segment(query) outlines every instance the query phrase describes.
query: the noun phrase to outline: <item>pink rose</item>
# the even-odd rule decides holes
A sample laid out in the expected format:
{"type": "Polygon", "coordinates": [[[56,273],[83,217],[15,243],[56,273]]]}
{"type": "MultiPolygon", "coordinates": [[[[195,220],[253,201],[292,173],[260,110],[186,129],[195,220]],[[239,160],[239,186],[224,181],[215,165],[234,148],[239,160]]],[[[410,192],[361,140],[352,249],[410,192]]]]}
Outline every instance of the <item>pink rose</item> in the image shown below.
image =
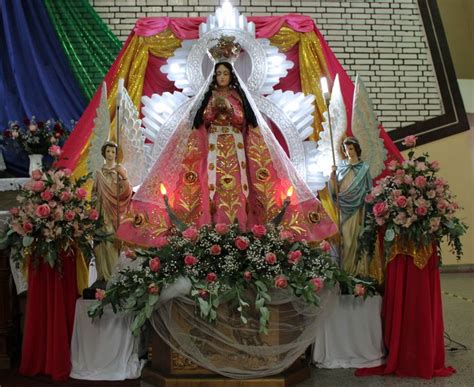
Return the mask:
{"type": "Polygon", "coordinates": [[[280,275],[275,278],[274,283],[275,287],[280,288],[287,288],[288,284],[288,282],[284,275],[280,275]]]}
{"type": "Polygon", "coordinates": [[[24,222],[22,227],[24,232],[28,234],[29,233],[33,230],[33,224],[27,221],[25,222],[24,222]]]}
{"type": "Polygon", "coordinates": [[[400,196],[402,195],[402,191],[399,189],[395,189],[397,190],[393,190],[391,194],[394,199],[395,197],[395,199],[400,196]]]}
{"type": "Polygon", "coordinates": [[[182,233],[183,237],[191,241],[195,241],[197,239],[198,235],[198,230],[194,227],[189,227],[182,233]]]}
{"type": "Polygon", "coordinates": [[[430,199],[432,199],[436,197],[436,191],[434,190],[429,190],[427,193],[427,197],[430,199]]]}
{"type": "Polygon", "coordinates": [[[248,282],[251,281],[252,277],[252,273],[249,271],[245,271],[243,275],[244,279],[248,282]]]}
{"type": "Polygon", "coordinates": [[[253,226],[251,230],[255,237],[260,238],[266,235],[267,231],[266,227],[263,225],[257,224],[253,226]]]}
{"type": "Polygon", "coordinates": [[[370,193],[366,195],[364,200],[365,200],[366,203],[371,203],[373,202],[375,198],[374,194],[370,193]]]}
{"type": "Polygon", "coordinates": [[[20,211],[18,207],[11,207],[9,211],[11,215],[15,217],[18,216],[20,211]]]}
{"type": "Polygon", "coordinates": [[[364,285],[360,284],[356,284],[353,292],[355,296],[364,296],[366,292],[366,289],[364,285]]]}
{"type": "Polygon", "coordinates": [[[314,290],[317,294],[324,286],[324,281],[323,279],[319,277],[315,277],[310,280],[310,283],[314,286],[314,290]]]}
{"type": "Polygon", "coordinates": [[[446,181],[444,179],[440,178],[436,178],[434,182],[435,185],[438,189],[438,187],[443,188],[446,183],[446,181]]]}
{"type": "Polygon", "coordinates": [[[396,167],[397,168],[399,164],[397,160],[390,160],[387,164],[387,169],[389,169],[391,171],[395,171],[396,167]]]}
{"type": "Polygon", "coordinates": [[[72,173],[71,169],[68,168],[64,168],[63,171],[65,176],[69,177],[73,174],[72,173]]]}
{"type": "Polygon", "coordinates": [[[247,238],[240,236],[235,239],[235,245],[237,248],[238,249],[242,251],[247,249],[249,245],[249,242],[247,238]]]}
{"type": "Polygon", "coordinates": [[[291,241],[293,238],[293,233],[289,231],[285,230],[281,230],[283,231],[280,231],[279,236],[281,240],[287,240],[291,241]]]}
{"type": "Polygon", "coordinates": [[[62,150],[60,146],[56,145],[51,145],[48,150],[48,152],[51,156],[56,157],[57,157],[61,156],[62,152],[62,150]]]}
{"type": "Polygon", "coordinates": [[[79,200],[82,200],[86,198],[87,194],[87,190],[86,190],[83,188],[77,188],[75,192],[76,195],[79,200]]]}
{"type": "Polygon", "coordinates": [[[375,204],[373,208],[373,212],[376,217],[381,217],[385,215],[388,211],[388,204],[385,202],[379,202],[375,204]]]}
{"type": "Polygon", "coordinates": [[[32,185],[31,186],[31,190],[35,192],[41,192],[45,189],[45,185],[43,181],[39,180],[41,181],[34,181],[32,185]]]}
{"type": "Polygon", "coordinates": [[[50,206],[49,208],[48,204],[42,204],[37,207],[35,212],[36,216],[40,217],[41,218],[46,218],[50,215],[51,211],[50,206]]]}
{"type": "Polygon", "coordinates": [[[161,264],[159,257],[153,257],[149,262],[149,267],[152,272],[157,272],[160,270],[161,264]]]}
{"type": "Polygon", "coordinates": [[[215,244],[211,246],[210,250],[210,254],[216,256],[220,255],[221,253],[221,246],[216,244],[215,244]]]}
{"type": "Polygon", "coordinates": [[[192,266],[196,264],[197,264],[198,261],[197,258],[192,255],[186,255],[184,259],[184,262],[186,266],[192,266]]]}
{"type": "Polygon", "coordinates": [[[93,221],[95,221],[99,218],[99,214],[97,210],[95,209],[91,209],[88,215],[88,218],[93,221]]]}
{"type": "Polygon", "coordinates": [[[415,211],[415,213],[419,216],[424,216],[426,215],[428,211],[426,207],[424,206],[420,206],[422,207],[417,207],[415,211]]]}
{"type": "Polygon", "coordinates": [[[407,198],[405,196],[401,195],[402,196],[398,196],[395,201],[396,205],[401,208],[405,208],[407,205],[407,198]]]}
{"type": "Polygon", "coordinates": [[[405,175],[404,178],[404,183],[410,185],[413,183],[413,179],[412,176],[408,175],[405,175]]]}
{"type": "Polygon", "coordinates": [[[31,177],[35,180],[41,180],[43,173],[40,169],[35,169],[37,170],[32,171],[32,173],[31,177]]]}
{"type": "Polygon", "coordinates": [[[405,137],[402,143],[404,145],[407,147],[412,147],[416,146],[417,137],[413,135],[410,135],[405,137]]]}
{"type": "Polygon", "coordinates": [[[168,245],[168,240],[166,236],[162,235],[160,236],[154,240],[153,245],[158,248],[162,248],[168,245]]]}
{"type": "Polygon", "coordinates": [[[435,171],[439,171],[440,165],[438,161],[432,161],[430,164],[431,169],[433,169],[435,171]]]}
{"type": "Polygon", "coordinates": [[[319,246],[323,251],[327,253],[328,252],[331,250],[331,244],[325,240],[323,240],[320,244],[319,246]]]}
{"type": "Polygon", "coordinates": [[[425,162],[416,162],[415,170],[416,169],[418,171],[425,171],[429,168],[428,167],[425,162]]]}
{"type": "Polygon", "coordinates": [[[393,181],[396,186],[399,186],[403,184],[404,179],[401,177],[396,177],[393,181]]]}
{"type": "Polygon", "coordinates": [[[67,190],[60,193],[60,200],[63,202],[67,202],[71,200],[72,198],[72,193],[69,191],[67,190]]]}
{"type": "Polygon", "coordinates": [[[375,220],[377,224],[377,225],[382,226],[385,224],[385,219],[382,217],[376,217],[375,220]]]}
{"type": "Polygon", "coordinates": [[[442,199],[438,201],[437,206],[436,206],[438,210],[440,210],[443,214],[446,209],[448,205],[447,201],[443,199],[442,199]]]}
{"type": "Polygon", "coordinates": [[[74,220],[75,216],[76,216],[75,212],[71,210],[67,210],[64,214],[64,219],[69,222],[73,220],[74,220]]]}
{"type": "Polygon", "coordinates": [[[300,250],[294,250],[296,251],[291,251],[288,255],[288,263],[292,264],[293,265],[298,264],[299,260],[300,261],[302,254],[300,250]]]}
{"type": "Polygon", "coordinates": [[[101,289],[96,289],[95,298],[96,300],[101,301],[105,298],[106,294],[105,290],[101,289]]]}
{"type": "Polygon", "coordinates": [[[208,291],[204,290],[205,289],[200,289],[198,293],[199,297],[203,299],[207,299],[209,296],[209,295],[208,291]]]}
{"type": "Polygon", "coordinates": [[[405,171],[403,169],[399,169],[395,171],[395,175],[401,177],[403,177],[405,175],[405,171]]]}
{"type": "Polygon", "coordinates": [[[54,196],[51,190],[47,189],[40,194],[41,198],[46,201],[50,201],[53,197],[54,196]]]}
{"type": "Polygon", "coordinates": [[[206,279],[207,282],[215,282],[217,280],[217,276],[216,273],[212,272],[211,272],[207,274],[206,279]]]}
{"type": "Polygon", "coordinates": [[[274,265],[276,263],[277,259],[276,255],[273,253],[270,252],[265,255],[265,261],[270,265],[274,265]]]}
{"type": "Polygon", "coordinates": [[[158,294],[159,290],[159,287],[154,283],[152,283],[148,285],[148,289],[147,290],[149,294],[158,294]]]}
{"type": "Polygon", "coordinates": [[[215,225],[215,229],[216,231],[219,235],[223,235],[227,233],[229,230],[229,226],[227,224],[221,223],[219,223],[215,225]]]}
{"type": "Polygon", "coordinates": [[[414,181],[415,186],[419,188],[423,188],[425,187],[427,182],[425,177],[423,176],[417,176],[414,181]]]}

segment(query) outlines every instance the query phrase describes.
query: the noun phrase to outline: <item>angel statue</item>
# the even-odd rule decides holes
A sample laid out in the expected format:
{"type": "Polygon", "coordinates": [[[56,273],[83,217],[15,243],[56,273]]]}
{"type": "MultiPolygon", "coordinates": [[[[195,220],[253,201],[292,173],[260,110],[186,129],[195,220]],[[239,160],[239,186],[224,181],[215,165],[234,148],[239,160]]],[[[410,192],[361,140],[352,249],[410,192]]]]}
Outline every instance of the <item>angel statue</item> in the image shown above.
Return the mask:
{"type": "Polygon", "coordinates": [[[114,237],[119,224],[121,215],[125,213],[128,207],[132,194],[132,187],[128,180],[126,169],[116,162],[117,158],[118,148],[117,144],[108,141],[103,144],[101,149],[101,153],[105,161],[102,167],[96,171],[92,194],[95,199],[102,222],[102,226],[96,233],[104,239],[94,245],[94,252],[96,261],[97,275],[97,281],[108,281],[114,271],[118,258],[120,250],[120,243],[114,237]]]}
{"type": "MultiPolygon", "coordinates": [[[[279,224],[295,238],[316,241],[324,239],[336,233],[337,228],[307,185],[301,178],[276,139],[256,105],[255,100],[232,65],[240,52],[240,47],[231,36],[221,36],[217,44],[208,51],[214,63],[213,70],[195,97],[190,100],[187,109],[171,129],[172,133],[166,140],[158,138],[156,143],[163,144],[155,164],[132,201],[131,207],[118,232],[119,237],[128,242],[140,245],[153,245],[158,236],[171,226],[159,187],[164,184],[173,211],[180,220],[189,226],[238,223],[243,231],[251,230],[253,226],[267,224],[279,215],[279,224]]],[[[159,134],[168,132],[162,129],[159,134]]]]}
{"type": "Polygon", "coordinates": [[[372,187],[372,182],[368,164],[361,160],[361,147],[358,140],[354,137],[350,136],[345,138],[342,145],[344,155],[346,156],[333,172],[333,177],[330,181],[329,187],[334,200],[338,202],[341,214],[343,245],[342,268],[350,274],[368,276],[368,264],[367,257],[357,257],[358,243],[358,237],[364,228],[365,222],[365,197],[372,187]],[[335,189],[335,184],[338,184],[338,198],[336,198],[335,189]]]}
{"type": "Polygon", "coordinates": [[[341,266],[349,273],[353,275],[370,276],[382,283],[383,277],[383,271],[379,259],[372,259],[369,264],[366,258],[357,256],[358,238],[364,226],[365,220],[365,196],[372,187],[372,178],[378,177],[385,167],[386,151],[383,141],[380,136],[381,130],[368,93],[361,78],[357,75],[353,99],[351,127],[353,136],[347,137],[347,117],[346,108],[338,76],[336,76],[331,95],[331,99],[328,110],[330,114],[325,116],[326,121],[322,124],[325,130],[320,133],[320,139],[318,143],[318,153],[316,169],[320,169],[325,175],[332,176],[328,185],[335,205],[339,205],[342,227],[342,248],[341,266]],[[340,152],[332,151],[331,133],[334,144],[341,144],[340,152]],[[329,116],[331,125],[329,127],[329,116]],[[338,189],[336,190],[336,180],[338,189]]]}

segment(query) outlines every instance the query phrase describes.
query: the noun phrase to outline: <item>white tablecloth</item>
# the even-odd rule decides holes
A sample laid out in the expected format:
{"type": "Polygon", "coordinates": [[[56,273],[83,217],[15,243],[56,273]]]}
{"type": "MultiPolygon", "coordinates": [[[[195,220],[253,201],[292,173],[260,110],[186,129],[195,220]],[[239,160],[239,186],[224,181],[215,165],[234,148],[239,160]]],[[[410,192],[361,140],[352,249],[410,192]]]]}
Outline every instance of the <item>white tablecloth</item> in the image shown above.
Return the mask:
{"type": "Polygon", "coordinates": [[[318,328],[313,355],[313,361],[320,368],[350,368],[373,367],[384,363],[385,350],[383,343],[381,315],[382,298],[379,296],[369,297],[365,300],[351,295],[340,295],[334,307],[324,318],[318,328]]]}
{"type": "Polygon", "coordinates": [[[121,313],[114,314],[110,307],[105,308],[103,316],[94,320],[87,316],[87,308],[95,301],[78,299],[76,306],[74,329],[71,344],[71,357],[72,367],[70,378],[90,380],[119,380],[139,378],[145,361],[140,361],[138,356],[139,338],[132,335],[130,327],[132,322],[132,315],[121,313]]]}

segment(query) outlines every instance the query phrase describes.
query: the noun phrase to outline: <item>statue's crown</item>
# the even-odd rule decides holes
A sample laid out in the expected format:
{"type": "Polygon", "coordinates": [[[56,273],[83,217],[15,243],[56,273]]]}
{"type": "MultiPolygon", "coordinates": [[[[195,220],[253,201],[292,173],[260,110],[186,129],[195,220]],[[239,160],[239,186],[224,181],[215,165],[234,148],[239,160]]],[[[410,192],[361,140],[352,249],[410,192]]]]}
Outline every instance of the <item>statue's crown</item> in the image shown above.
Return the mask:
{"type": "Polygon", "coordinates": [[[221,62],[227,62],[234,63],[240,53],[241,49],[241,45],[235,41],[235,36],[221,35],[216,44],[208,49],[208,54],[216,63],[221,62]]]}

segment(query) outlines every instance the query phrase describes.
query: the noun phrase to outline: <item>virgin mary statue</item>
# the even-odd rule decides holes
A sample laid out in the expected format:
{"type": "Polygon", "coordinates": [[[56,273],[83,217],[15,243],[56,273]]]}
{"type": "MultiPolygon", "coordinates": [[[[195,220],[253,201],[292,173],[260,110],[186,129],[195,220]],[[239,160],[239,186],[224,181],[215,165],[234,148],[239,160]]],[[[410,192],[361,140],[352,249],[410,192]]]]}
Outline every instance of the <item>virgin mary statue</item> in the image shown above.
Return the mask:
{"type": "Polygon", "coordinates": [[[155,164],[134,198],[129,211],[118,231],[119,237],[129,243],[144,246],[155,246],[172,225],[166,210],[165,197],[159,186],[165,187],[170,208],[179,219],[189,227],[199,227],[206,224],[225,224],[238,223],[242,231],[250,230],[254,225],[270,223],[279,214],[281,228],[291,234],[295,240],[318,241],[329,237],[337,232],[337,228],[325,212],[321,204],[298,174],[261,114],[245,84],[234,69],[233,63],[240,52],[240,47],[232,37],[221,36],[217,44],[208,51],[214,62],[214,69],[196,96],[177,114],[178,118],[160,131],[155,145],[159,150],[155,164]]]}

